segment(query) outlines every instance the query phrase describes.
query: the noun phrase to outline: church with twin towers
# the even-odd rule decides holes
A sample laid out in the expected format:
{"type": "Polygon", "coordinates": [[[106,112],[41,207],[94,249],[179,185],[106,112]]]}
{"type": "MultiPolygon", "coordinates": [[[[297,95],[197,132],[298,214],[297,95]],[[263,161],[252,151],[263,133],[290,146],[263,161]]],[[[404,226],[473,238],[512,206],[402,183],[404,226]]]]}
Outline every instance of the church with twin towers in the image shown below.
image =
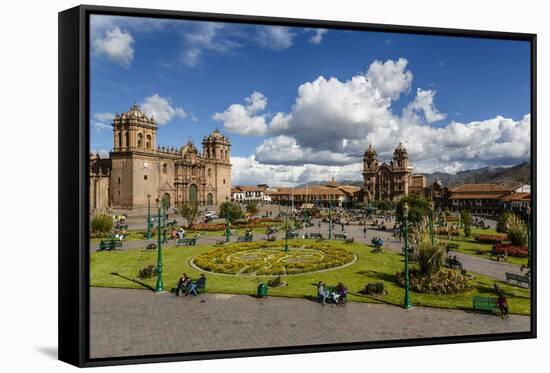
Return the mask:
{"type": "Polygon", "coordinates": [[[90,154],[89,165],[90,212],[108,209],[131,210],[147,207],[149,194],[152,207],[158,197],[164,198],[171,207],[187,203],[193,203],[203,206],[214,206],[231,199],[231,183],[230,140],[217,130],[204,137],[202,143],[202,153],[191,140],[179,148],[159,146],[157,140],[158,127],[153,117],[149,117],[135,104],[127,112],[115,115],[112,123],[113,129],[113,148],[108,158],[102,158],[97,154],[90,154]]]}

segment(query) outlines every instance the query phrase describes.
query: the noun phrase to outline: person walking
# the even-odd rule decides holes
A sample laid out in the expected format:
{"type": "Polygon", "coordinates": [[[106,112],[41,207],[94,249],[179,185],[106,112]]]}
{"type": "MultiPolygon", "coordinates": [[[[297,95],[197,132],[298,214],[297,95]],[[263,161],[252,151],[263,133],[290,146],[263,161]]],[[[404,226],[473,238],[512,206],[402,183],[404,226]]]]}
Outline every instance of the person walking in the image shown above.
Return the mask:
{"type": "Polygon", "coordinates": [[[363,228],[363,231],[364,239],[368,238],[367,237],[367,229],[366,224],[363,228]]]}

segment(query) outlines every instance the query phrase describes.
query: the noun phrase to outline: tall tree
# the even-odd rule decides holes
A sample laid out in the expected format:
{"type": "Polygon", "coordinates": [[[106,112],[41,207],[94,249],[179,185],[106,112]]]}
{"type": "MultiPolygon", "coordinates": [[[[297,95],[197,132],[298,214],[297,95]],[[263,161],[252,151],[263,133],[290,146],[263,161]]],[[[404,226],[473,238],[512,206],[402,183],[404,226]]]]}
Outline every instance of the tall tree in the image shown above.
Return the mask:
{"type": "Polygon", "coordinates": [[[223,202],[220,206],[220,212],[219,216],[223,218],[226,218],[232,223],[243,216],[243,212],[239,204],[232,202],[223,202]]]}
{"type": "Polygon", "coordinates": [[[191,227],[194,223],[199,214],[199,210],[198,205],[197,203],[182,203],[179,210],[181,215],[186,219],[187,223],[187,227],[191,227]]]}

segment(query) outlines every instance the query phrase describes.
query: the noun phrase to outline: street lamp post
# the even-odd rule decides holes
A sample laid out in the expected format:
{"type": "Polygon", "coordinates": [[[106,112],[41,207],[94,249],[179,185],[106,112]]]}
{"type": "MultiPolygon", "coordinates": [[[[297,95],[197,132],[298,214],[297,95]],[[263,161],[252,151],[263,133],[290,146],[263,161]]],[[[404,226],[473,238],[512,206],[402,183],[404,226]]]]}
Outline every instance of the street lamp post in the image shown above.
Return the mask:
{"type": "Polygon", "coordinates": [[[332,195],[329,194],[329,230],[329,234],[328,238],[329,240],[332,239],[332,195]]]}
{"type": "Polygon", "coordinates": [[[288,214],[289,213],[285,214],[285,244],[284,251],[287,252],[288,252],[288,218],[288,214]]]}
{"type": "Polygon", "coordinates": [[[150,201],[151,195],[149,194],[147,194],[148,205],[147,224],[147,240],[151,239],[151,226],[150,201]]]}
{"type": "Polygon", "coordinates": [[[225,225],[225,238],[226,236],[225,242],[228,243],[230,242],[230,235],[229,224],[229,220],[227,215],[227,211],[226,210],[225,225]]]}
{"type": "Polygon", "coordinates": [[[157,235],[158,239],[157,243],[158,247],[157,254],[157,280],[156,285],[155,292],[162,292],[164,289],[162,274],[163,273],[162,252],[161,229],[161,203],[160,198],[157,199],[158,205],[158,230],[157,235]]]}
{"type": "Polygon", "coordinates": [[[433,220],[433,216],[434,206],[433,201],[430,201],[429,206],[429,212],[428,216],[429,220],[429,231],[432,247],[434,244],[434,235],[433,220]]]}
{"type": "Polygon", "coordinates": [[[409,208],[407,203],[404,203],[403,207],[404,229],[404,240],[405,262],[405,290],[404,305],[403,305],[405,309],[410,309],[412,306],[410,301],[409,278],[408,258],[409,254],[408,249],[408,220],[409,208]]]}

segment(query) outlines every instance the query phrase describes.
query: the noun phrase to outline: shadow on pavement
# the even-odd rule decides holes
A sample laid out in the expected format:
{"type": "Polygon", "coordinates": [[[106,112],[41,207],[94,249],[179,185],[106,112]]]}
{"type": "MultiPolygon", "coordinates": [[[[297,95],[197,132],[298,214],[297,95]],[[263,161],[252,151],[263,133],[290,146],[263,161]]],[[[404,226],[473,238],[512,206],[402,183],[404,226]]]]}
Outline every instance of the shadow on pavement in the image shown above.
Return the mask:
{"type": "Polygon", "coordinates": [[[155,289],[151,286],[135,279],[130,279],[132,278],[127,277],[115,272],[112,272],[111,275],[117,276],[124,279],[129,281],[140,285],[149,290],[154,291],[155,289]]]}

